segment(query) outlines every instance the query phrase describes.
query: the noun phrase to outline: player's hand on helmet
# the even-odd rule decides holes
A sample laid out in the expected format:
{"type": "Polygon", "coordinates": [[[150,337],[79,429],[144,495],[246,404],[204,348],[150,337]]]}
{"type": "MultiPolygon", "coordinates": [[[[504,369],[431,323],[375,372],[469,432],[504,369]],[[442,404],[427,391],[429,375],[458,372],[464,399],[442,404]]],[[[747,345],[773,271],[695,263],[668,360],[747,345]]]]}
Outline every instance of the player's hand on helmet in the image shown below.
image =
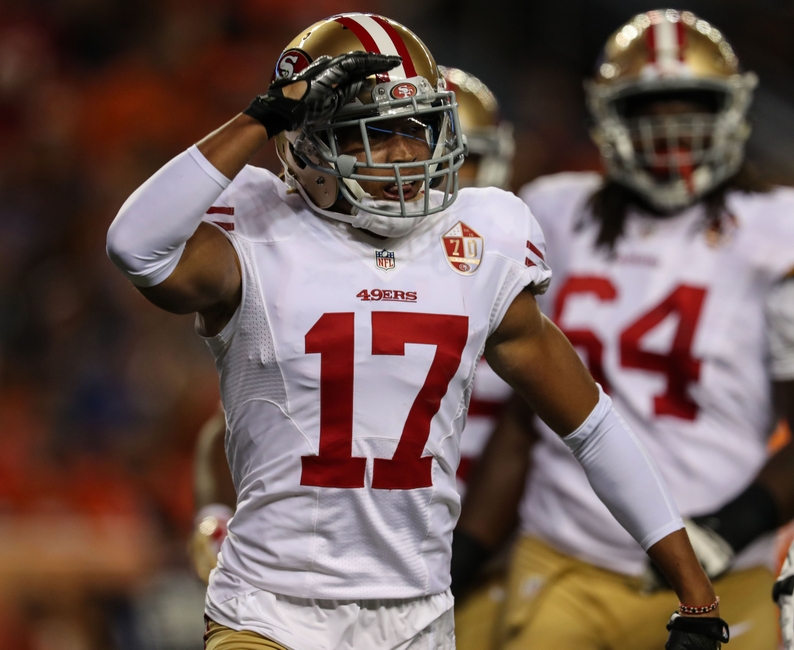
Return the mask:
{"type": "Polygon", "coordinates": [[[321,122],[331,117],[338,109],[356,96],[361,90],[367,77],[387,71],[399,65],[402,59],[398,56],[358,52],[351,52],[334,57],[321,56],[305,69],[295,75],[275,80],[265,94],[257,96],[244,113],[258,120],[265,126],[270,138],[281,132],[295,130],[303,125],[321,122]]]}
{"type": "Polygon", "coordinates": [[[215,568],[222,543],[227,535],[227,527],[233,511],[227,506],[220,504],[213,504],[200,510],[195,519],[190,548],[190,554],[196,573],[204,583],[208,584],[210,571],[215,568]]]}
{"type": "Polygon", "coordinates": [[[774,586],[773,593],[774,598],[780,608],[780,627],[785,650],[794,650],[794,541],[789,549],[787,557],[780,574],[774,586]]]}
{"type": "Polygon", "coordinates": [[[667,624],[667,628],[670,633],[667,642],[664,646],[665,650],[719,650],[722,643],[729,642],[729,629],[727,623],[719,617],[687,617],[674,613],[667,624]]]}
{"type": "MultiPolygon", "coordinates": [[[[684,518],[687,534],[695,554],[709,579],[713,581],[724,575],[730,568],[736,553],[731,545],[716,532],[708,526],[708,517],[684,518]]],[[[665,579],[652,563],[649,564],[643,577],[643,590],[650,593],[663,589],[669,589],[669,585],[665,579]]]]}

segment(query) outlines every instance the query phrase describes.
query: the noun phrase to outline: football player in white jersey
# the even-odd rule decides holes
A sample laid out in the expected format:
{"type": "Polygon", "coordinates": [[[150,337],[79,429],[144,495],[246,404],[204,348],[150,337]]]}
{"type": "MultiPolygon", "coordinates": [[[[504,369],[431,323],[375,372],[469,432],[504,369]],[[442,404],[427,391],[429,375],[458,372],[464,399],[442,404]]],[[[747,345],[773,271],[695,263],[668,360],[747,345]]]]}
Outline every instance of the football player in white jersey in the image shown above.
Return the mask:
{"type": "Polygon", "coordinates": [[[197,314],[197,328],[215,357],[228,433],[227,452],[238,502],[206,593],[207,648],[286,648],[297,650],[344,648],[455,648],[449,568],[451,533],[460,508],[455,479],[462,430],[475,370],[483,351],[494,370],[524,397],[575,454],[604,501],[647,552],[691,610],[671,621],[670,644],[679,650],[693,637],[715,645],[727,632],[712,585],[698,563],[672,499],[650,458],[593,380],[564,336],[540,313],[535,298],[549,283],[543,236],[527,207],[513,195],[492,188],[458,190],[457,176],[465,151],[453,93],[445,90],[432,56],[415,34],[383,16],[345,13],[319,22],[303,31],[280,56],[270,88],[243,112],[160,169],[125,202],[108,232],[108,255],[149,301],[170,312],[197,314]],[[271,136],[285,167],[285,179],[246,164],[271,136]]]}
{"type": "MultiPolygon", "coordinates": [[[[771,600],[774,530],[794,515],[794,457],[791,444],[769,459],[766,442],[780,416],[794,421],[794,197],[791,188],[765,188],[742,163],[749,129],[746,117],[756,77],[740,69],[733,50],[718,29],[689,12],[658,10],[637,15],[610,36],[587,93],[606,173],[567,173],[535,180],[519,193],[542,225],[556,280],[541,306],[567,335],[657,463],[683,514],[693,546],[720,593],[723,616],[732,624],[732,649],[773,650],[777,647],[774,605],[771,600]]],[[[526,435],[515,417],[494,435],[482,469],[506,485],[500,494],[490,482],[492,506],[484,509],[465,503],[459,525],[488,547],[500,525],[494,504],[511,499],[527,485],[520,507],[521,537],[513,557],[504,616],[504,648],[546,650],[656,650],[665,642],[658,628],[677,599],[648,566],[644,554],[601,503],[573,458],[541,421],[526,435]],[[534,436],[533,465],[516,463],[517,448],[529,446],[534,436]]]]}
{"type": "MultiPolygon", "coordinates": [[[[507,190],[510,183],[514,145],[512,124],[502,117],[496,98],[486,85],[476,77],[457,68],[438,66],[447,88],[455,93],[462,133],[467,137],[467,156],[459,172],[459,187],[496,187],[507,190]]],[[[193,564],[198,576],[207,584],[210,571],[214,568],[236,501],[224,450],[225,416],[221,407],[204,425],[198,436],[195,458],[195,499],[197,511],[190,550],[193,564]]],[[[465,426],[460,437],[460,459],[457,471],[458,492],[463,498],[469,475],[496,423],[504,402],[511,395],[511,388],[481,359],[474,379],[465,426]]],[[[499,608],[504,591],[505,552],[498,562],[491,562],[476,589],[468,590],[464,605],[456,597],[455,624],[458,650],[486,650],[493,642],[499,608]]],[[[465,537],[453,539],[452,579],[454,588],[456,564],[468,564],[471,560],[465,537]]]]}

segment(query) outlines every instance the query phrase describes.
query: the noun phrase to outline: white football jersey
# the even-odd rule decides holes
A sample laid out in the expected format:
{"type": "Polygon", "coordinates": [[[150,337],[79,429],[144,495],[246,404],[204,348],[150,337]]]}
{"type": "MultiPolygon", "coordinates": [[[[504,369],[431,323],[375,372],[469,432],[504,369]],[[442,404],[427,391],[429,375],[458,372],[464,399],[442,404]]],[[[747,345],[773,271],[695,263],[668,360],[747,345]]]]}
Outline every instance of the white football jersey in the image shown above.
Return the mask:
{"type": "Polygon", "coordinates": [[[410,598],[443,592],[449,587],[450,536],[460,510],[455,477],[460,455],[459,445],[477,364],[489,335],[495,330],[515,296],[528,284],[544,289],[551,274],[543,259],[544,237],[525,204],[511,194],[495,189],[464,189],[451,209],[427,218],[406,237],[385,240],[311,212],[302,198],[268,171],[247,166],[221,196],[205,217],[225,229],[240,259],[243,283],[241,304],[228,326],[208,342],[216,360],[228,429],[226,449],[239,501],[209,587],[208,599],[218,603],[252,587],[300,598],[341,599],[410,598]]]}
{"type": "MultiPolygon", "coordinates": [[[[726,199],[729,213],[721,234],[704,228],[703,208],[699,205],[665,219],[634,213],[628,215],[625,230],[612,255],[594,248],[598,227],[589,217],[588,201],[602,180],[597,174],[572,173],[542,178],[525,187],[520,193],[542,226],[547,242],[547,259],[556,275],[550,291],[540,300],[542,308],[568,336],[596,378],[611,395],[615,407],[651,453],[684,516],[704,514],[718,509],[746,488],[766,460],[766,441],[775,424],[771,402],[767,332],[764,309],[771,286],[794,266],[794,190],[781,188],[767,194],[730,193],[726,199]]],[[[597,565],[627,574],[641,574],[647,558],[638,544],[620,526],[592,491],[582,470],[561,439],[539,422],[541,436],[521,510],[523,532],[543,537],[561,550],[597,565]]],[[[761,564],[771,560],[769,540],[760,540],[737,558],[737,567],[761,564]]]]}

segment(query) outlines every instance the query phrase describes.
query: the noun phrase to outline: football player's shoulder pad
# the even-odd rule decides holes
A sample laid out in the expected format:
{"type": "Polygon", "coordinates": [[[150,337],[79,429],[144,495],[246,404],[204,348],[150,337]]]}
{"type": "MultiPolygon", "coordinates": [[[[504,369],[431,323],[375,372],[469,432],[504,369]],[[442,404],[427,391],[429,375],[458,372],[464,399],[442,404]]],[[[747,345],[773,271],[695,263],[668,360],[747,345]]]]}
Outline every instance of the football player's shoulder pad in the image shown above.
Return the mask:
{"type": "Polygon", "coordinates": [[[546,202],[563,201],[568,202],[572,201],[574,197],[589,196],[597,190],[603,182],[603,177],[595,172],[563,172],[539,177],[522,186],[518,193],[520,197],[532,207],[532,201],[536,200],[546,202]]]}
{"type": "Polygon", "coordinates": [[[248,164],[234,179],[230,185],[213,205],[205,220],[215,222],[235,234],[253,242],[274,242],[290,238],[295,234],[301,223],[301,214],[309,211],[306,203],[298,193],[291,191],[283,180],[268,170],[248,164]]]}
{"type": "Polygon", "coordinates": [[[508,237],[524,237],[529,227],[526,222],[534,220],[525,203],[512,192],[493,187],[473,188],[461,189],[454,208],[458,209],[458,217],[476,230],[478,224],[483,230],[482,234],[497,238],[508,237]]]}
{"type": "Polygon", "coordinates": [[[603,176],[594,172],[565,172],[539,177],[523,186],[519,192],[519,196],[529,207],[544,230],[557,229],[566,230],[570,224],[578,222],[580,215],[590,198],[603,183],[603,176]]]}
{"type": "Polygon", "coordinates": [[[784,275],[794,267],[794,213],[794,188],[786,187],[777,187],[768,192],[755,192],[751,193],[731,192],[727,198],[726,205],[729,215],[734,218],[738,233],[735,249],[736,254],[749,260],[753,266],[764,270],[774,278],[784,275]]]}

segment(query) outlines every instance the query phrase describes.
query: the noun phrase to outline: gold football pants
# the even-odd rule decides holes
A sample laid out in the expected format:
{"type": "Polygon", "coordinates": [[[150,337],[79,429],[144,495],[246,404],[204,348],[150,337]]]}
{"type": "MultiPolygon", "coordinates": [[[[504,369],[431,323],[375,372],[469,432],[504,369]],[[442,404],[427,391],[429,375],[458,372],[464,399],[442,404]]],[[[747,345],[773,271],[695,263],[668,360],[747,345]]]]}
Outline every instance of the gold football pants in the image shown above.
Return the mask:
{"type": "MultiPolygon", "coordinates": [[[[647,595],[641,594],[639,580],[599,568],[558,552],[536,538],[524,537],[517,542],[509,574],[503,616],[499,632],[503,650],[661,650],[667,638],[666,623],[679,604],[677,598],[670,589],[647,595]]],[[[730,650],[777,650],[777,612],[770,595],[774,579],[772,573],[763,567],[734,572],[714,583],[720,599],[721,617],[727,621],[731,629],[730,650]]]]}
{"type": "Polygon", "coordinates": [[[499,618],[502,612],[504,601],[507,576],[505,571],[499,571],[471,590],[461,602],[454,605],[456,645],[457,650],[497,650],[498,644],[499,618]]]}
{"type": "Polygon", "coordinates": [[[205,650],[289,650],[283,646],[256,633],[249,631],[237,631],[224,626],[209,619],[207,626],[207,630],[204,637],[205,641],[205,650]]]}

